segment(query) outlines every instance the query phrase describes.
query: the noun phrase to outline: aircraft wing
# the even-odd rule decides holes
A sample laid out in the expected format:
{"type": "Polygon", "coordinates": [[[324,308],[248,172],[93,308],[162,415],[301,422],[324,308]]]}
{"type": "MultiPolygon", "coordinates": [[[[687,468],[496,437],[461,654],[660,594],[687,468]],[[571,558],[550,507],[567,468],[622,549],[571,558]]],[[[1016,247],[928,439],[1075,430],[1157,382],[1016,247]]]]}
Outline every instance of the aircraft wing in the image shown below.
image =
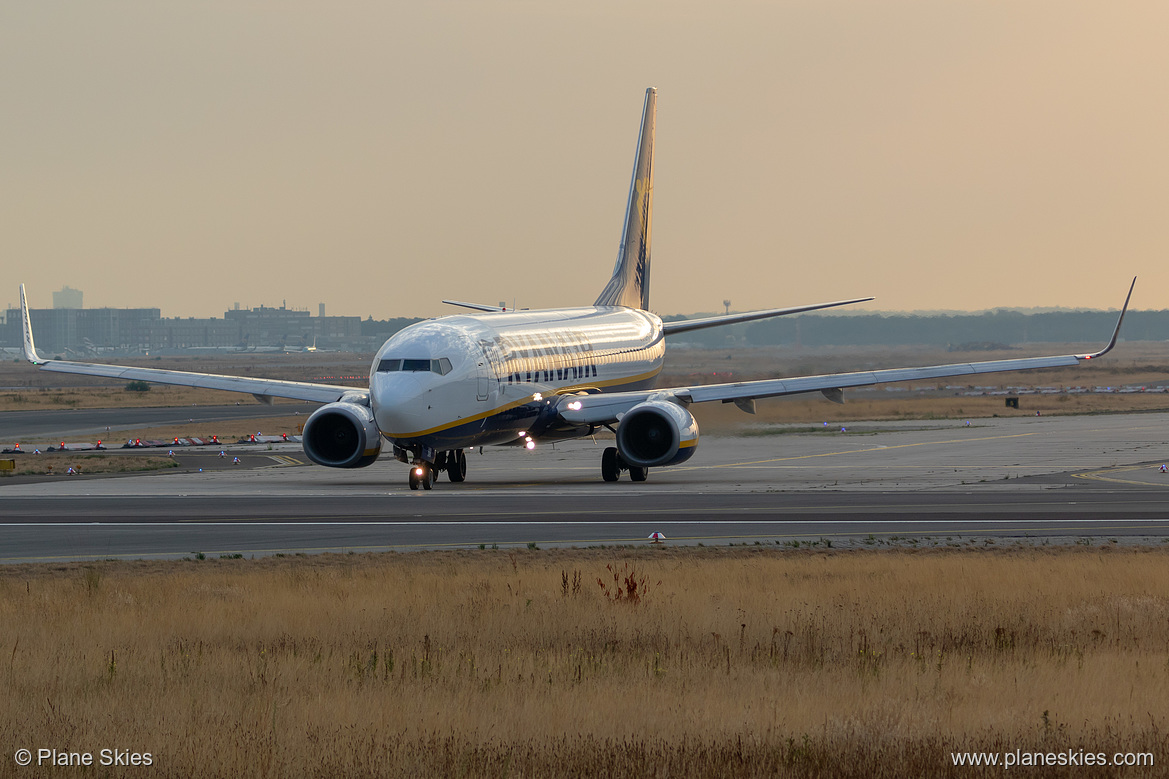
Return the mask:
{"type": "Polygon", "coordinates": [[[564,395],[558,401],[557,409],[563,419],[572,424],[604,425],[618,421],[625,412],[646,400],[667,400],[687,405],[692,402],[732,402],[750,413],[754,412],[754,399],[820,391],[831,400],[843,403],[843,390],[847,388],[902,381],[923,380],[955,376],[1078,365],[1081,361],[1099,358],[1115,346],[1135,282],[1134,278],[1110,341],[1101,351],[1089,354],[1051,356],[868,371],[648,390],[642,391],[586,395],[564,395]]]}
{"type": "Polygon", "coordinates": [[[58,372],[204,388],[253,394],[260,402],[271,403],[275,397],[322,403],[339,401],[346,394],[368,396],[368,390],[353,387],[200,373],[43,359],[36,353],[24,285],[20,289],[23,336],[23,354],[25,359],[44,370],[58,372]]]}

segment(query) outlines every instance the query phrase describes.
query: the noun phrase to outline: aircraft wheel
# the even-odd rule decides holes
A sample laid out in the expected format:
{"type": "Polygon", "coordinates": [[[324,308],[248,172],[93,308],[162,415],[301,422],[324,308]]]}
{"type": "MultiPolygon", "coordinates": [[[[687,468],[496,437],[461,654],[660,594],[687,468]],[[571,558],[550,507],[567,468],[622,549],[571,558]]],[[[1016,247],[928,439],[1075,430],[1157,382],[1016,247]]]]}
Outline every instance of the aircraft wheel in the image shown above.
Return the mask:
{"type": "Polygon", "coordinates": [[[607,447],[603,452],[602,456],[601,467],[602,477],[605,482],[617,482],[620,476],[620,468],[618,456],[618,450],[614,447],[607,447]]]}
{"type": "Polygon", "coordinates": [[[420,488],[430,490],[437,479],[437,472],[434,466],[428,463],[419,461],[410,466],[409,477],[409,486],[411,490],[416,490],[420,488]],[[421,475],[418,471],[422,471],[421,475]]]}
{"type": "Polygon", "coordinates": [[[642,467],[630,465],[629,470],[631,481],[636,482],[643,482],[647,480],[649,467],[642,467]]]}
{"type": "Polygon", "coordinates": [[[466,477],[467,467],[467,459],[464,451],[460,449],[452,452],[448,455],[447,462],[447,471],[450,482],[455,483],[460,483],[464,481],[466,477]]]}
{"type": "Polygon", "coordinates": [[[438,471],[429,462],[416,462],[410,468],[410,488],[415,490],[421,488],[425,490],[433,488],[438,477],[438,471]],[[421,469],[422,473],[418,473],[421,469]]]}

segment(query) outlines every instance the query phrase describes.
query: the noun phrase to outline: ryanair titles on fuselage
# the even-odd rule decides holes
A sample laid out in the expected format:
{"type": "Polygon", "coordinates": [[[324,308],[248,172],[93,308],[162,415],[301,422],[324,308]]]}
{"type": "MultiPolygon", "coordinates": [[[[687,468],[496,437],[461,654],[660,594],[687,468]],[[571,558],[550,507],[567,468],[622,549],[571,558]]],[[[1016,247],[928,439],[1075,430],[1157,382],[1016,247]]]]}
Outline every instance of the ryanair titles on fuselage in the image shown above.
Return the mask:
{"type": "Polygon", "coordinates": [[[615,339],[595,330],[551,329],[502,332],[480,342],[500,385],[564,383],[586,383],[601,376],[605,365],[619,365],[618,374],[656,368],[664,355],[664,340],[653,328],[642,334],[641,342],[617,344],[615,339]]]}

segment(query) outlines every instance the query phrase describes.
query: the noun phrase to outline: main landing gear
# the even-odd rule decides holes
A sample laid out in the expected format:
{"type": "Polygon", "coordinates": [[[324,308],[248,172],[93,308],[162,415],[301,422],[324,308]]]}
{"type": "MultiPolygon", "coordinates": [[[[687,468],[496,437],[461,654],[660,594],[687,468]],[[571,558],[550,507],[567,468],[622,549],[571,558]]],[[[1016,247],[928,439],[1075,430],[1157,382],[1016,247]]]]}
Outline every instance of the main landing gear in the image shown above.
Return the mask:
{"type": "Polygon", "coordinates": [[[623,470],[628,470],[632,482],[645,482],[648,476],[648,468],[629,464],[622,458],[616,447],[608,447],[603,451],[601,466],[602,477],[605,482],[614,482],[618,481],[623,470]]]}
{"type": "Polygon", "coordinates": [[[451,483],[460,483],[465,480],[467,471],[467,458],[463,449],[440,452],[434,464],[421,460],[417,460],[411,465],[409,473],[409,489],[414,490],[420,489],[431,490],[438,477],[439,472],[445,471],[451,483]]]}

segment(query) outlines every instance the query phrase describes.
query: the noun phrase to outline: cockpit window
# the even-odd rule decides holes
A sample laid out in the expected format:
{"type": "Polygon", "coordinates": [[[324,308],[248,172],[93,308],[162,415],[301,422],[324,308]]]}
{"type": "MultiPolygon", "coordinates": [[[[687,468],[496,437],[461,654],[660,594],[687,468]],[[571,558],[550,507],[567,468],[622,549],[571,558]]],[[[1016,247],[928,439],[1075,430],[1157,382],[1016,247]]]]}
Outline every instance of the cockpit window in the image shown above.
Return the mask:
{"type": "Polygon", "coordinates": [[[444,376],[452,370],[452,363],[447,357],[437,359],[383,359],[379,361],[377,372],[409,371],[414,372],[432,372],[444,376]]]}

